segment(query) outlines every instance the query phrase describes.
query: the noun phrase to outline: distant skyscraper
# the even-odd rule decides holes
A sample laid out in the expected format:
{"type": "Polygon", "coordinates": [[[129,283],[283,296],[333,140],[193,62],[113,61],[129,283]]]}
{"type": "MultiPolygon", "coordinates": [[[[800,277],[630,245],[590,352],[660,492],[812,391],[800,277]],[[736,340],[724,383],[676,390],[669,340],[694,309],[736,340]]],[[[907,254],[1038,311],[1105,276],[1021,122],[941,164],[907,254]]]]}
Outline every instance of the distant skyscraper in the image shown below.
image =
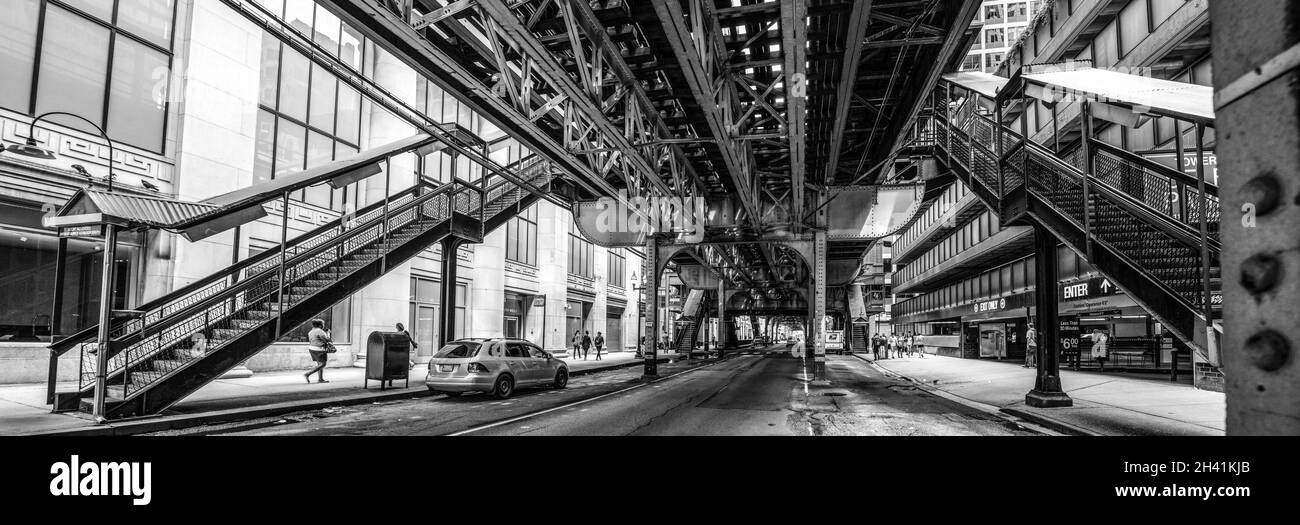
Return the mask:
{"type": "Polygon", "coordinates": [[[971,24],[982,24],[982,28],[977,39],[972,45],[968,54],[961,67],[962,71],[976,71],[993,72],[1005,57],[1009,48],[1020,36],[1045,1],[1041,0],[985,0],[971,24]]]}

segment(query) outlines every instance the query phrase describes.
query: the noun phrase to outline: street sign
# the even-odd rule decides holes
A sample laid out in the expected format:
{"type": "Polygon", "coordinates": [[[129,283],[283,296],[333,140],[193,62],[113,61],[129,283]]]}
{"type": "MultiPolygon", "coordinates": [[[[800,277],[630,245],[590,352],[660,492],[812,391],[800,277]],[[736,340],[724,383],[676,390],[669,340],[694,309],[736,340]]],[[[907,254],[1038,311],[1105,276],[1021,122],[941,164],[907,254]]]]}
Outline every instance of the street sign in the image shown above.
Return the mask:
{"type": "Polygon", "coordinates": [[[824,333],[826,334],[825,347],[828,350],[842,350],[844,347],[843,341],[844,335],[844,330],[829,330],[824,333]]]}
{"type": "Polygon", "coordinates": [[[1058,293],[1061,301],[1068,301],[1098,296],[1102,296],[1122,293],[1117,286],[1108,279],[1103,277],[1095,277],[1082,281],[1078,281],[1059,285],[1058,293]]]}
{"type": "Polygon", "coordinates": [[[99,237],[104,235],[104,227],[101,223],[97,225],[73,226],[60,228],[59,233],[60,237],[99,237]]]}

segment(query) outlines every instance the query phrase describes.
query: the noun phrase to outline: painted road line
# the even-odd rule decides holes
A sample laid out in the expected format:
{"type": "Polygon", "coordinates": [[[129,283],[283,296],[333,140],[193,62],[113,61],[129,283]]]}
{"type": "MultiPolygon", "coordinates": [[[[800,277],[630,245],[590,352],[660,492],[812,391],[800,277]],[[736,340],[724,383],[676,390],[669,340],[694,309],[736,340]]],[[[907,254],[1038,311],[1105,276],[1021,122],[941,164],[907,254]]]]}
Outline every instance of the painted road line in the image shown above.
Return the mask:
{"type": "Polygon", "coordinates": [[[607,397],[619,394],[660,382],[704,368],[712,366],[718,363],[709,363],[663,377],[649,382],[636,385],[623,389],[570,403],[492,423],[471,428],[446,435],[449,436],[459,436],[517,422],[534,417],[584,404],[607,397]]]}

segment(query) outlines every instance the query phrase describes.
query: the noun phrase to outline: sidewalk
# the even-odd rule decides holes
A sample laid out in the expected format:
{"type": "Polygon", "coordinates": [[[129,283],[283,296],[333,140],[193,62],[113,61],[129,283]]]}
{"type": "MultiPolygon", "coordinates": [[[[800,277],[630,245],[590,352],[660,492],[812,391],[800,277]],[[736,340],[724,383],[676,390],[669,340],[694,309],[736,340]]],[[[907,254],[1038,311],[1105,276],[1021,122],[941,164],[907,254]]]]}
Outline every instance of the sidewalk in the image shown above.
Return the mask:
{"type": "MultiPolygon", "coordinates": [[[[96,425],[88,414],[78,412],[50,413],[50,405],[45,404],[46,384],[0,385],[0,435],[16,435],[101,430],[105,434],[119,433],[134,426],[177,428],[177,420],[189,422],[243,419],[340,404],[356,404],[431,395],[424,384],[425,365],[417,365],[411,372],[409,388],[404,381],[395,381],[392,388],[381,390],[378,381],[369,381],[369,389],[363,389],[364,369],[355,367],[326,368],[327,383],[306,383],[300,370],[261,372],[247,378],[215,380],[158,416],[96,425]]],[[[573,376],[638,365],[644,361],[629,351],[604,354],[598,362],[592,352],[587,360],[564,357],[573,376]]],[[[57,391],[71,391],[77,386],[73,383],[60,383],[57,391]]],[[[661,361],[676,360],[677,354],[666,354],[659,357],[661,361]]]]}
{"type": "Polygon", "coordinates": [[[1021,367],[1019,363],[956,358],[931,355],[874,361],[857,353],[858,358],[871,362],[880,369],[904,377],[928,389],[933,389],[976,403],[993,406],[1002,411],[1070,434],[1123,435],[1225,435],[1225,394],[1197,389],[1189,385],[1156,378],[1148,379],[1089,372],[1061,371],[1062,386],[1074,402],[1074,406],[1044,409],[1025,406],[1024,398],[1035,383],[1035,370],[1021,367]]]}

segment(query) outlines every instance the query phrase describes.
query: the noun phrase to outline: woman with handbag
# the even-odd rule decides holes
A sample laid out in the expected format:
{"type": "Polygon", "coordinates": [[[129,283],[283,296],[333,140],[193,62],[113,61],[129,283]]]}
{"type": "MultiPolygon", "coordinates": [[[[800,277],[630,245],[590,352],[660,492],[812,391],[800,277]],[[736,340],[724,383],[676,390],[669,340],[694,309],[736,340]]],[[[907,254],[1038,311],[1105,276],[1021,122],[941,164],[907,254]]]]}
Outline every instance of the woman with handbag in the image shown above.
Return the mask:
{"type": "Polygon", "coordinates": [[[318,365],[305,374],[306,381],[311,384],[310,377],[313,373],[318,374],[318,383],[327,383],[322,374],[328,360],[328,354],[336,351],[328,332],[324,328],[324,322],[321,318],[311,320],[313,328],[309,332],[307,337],[309,345],[308,349],[314,362],[318,365]]]}

